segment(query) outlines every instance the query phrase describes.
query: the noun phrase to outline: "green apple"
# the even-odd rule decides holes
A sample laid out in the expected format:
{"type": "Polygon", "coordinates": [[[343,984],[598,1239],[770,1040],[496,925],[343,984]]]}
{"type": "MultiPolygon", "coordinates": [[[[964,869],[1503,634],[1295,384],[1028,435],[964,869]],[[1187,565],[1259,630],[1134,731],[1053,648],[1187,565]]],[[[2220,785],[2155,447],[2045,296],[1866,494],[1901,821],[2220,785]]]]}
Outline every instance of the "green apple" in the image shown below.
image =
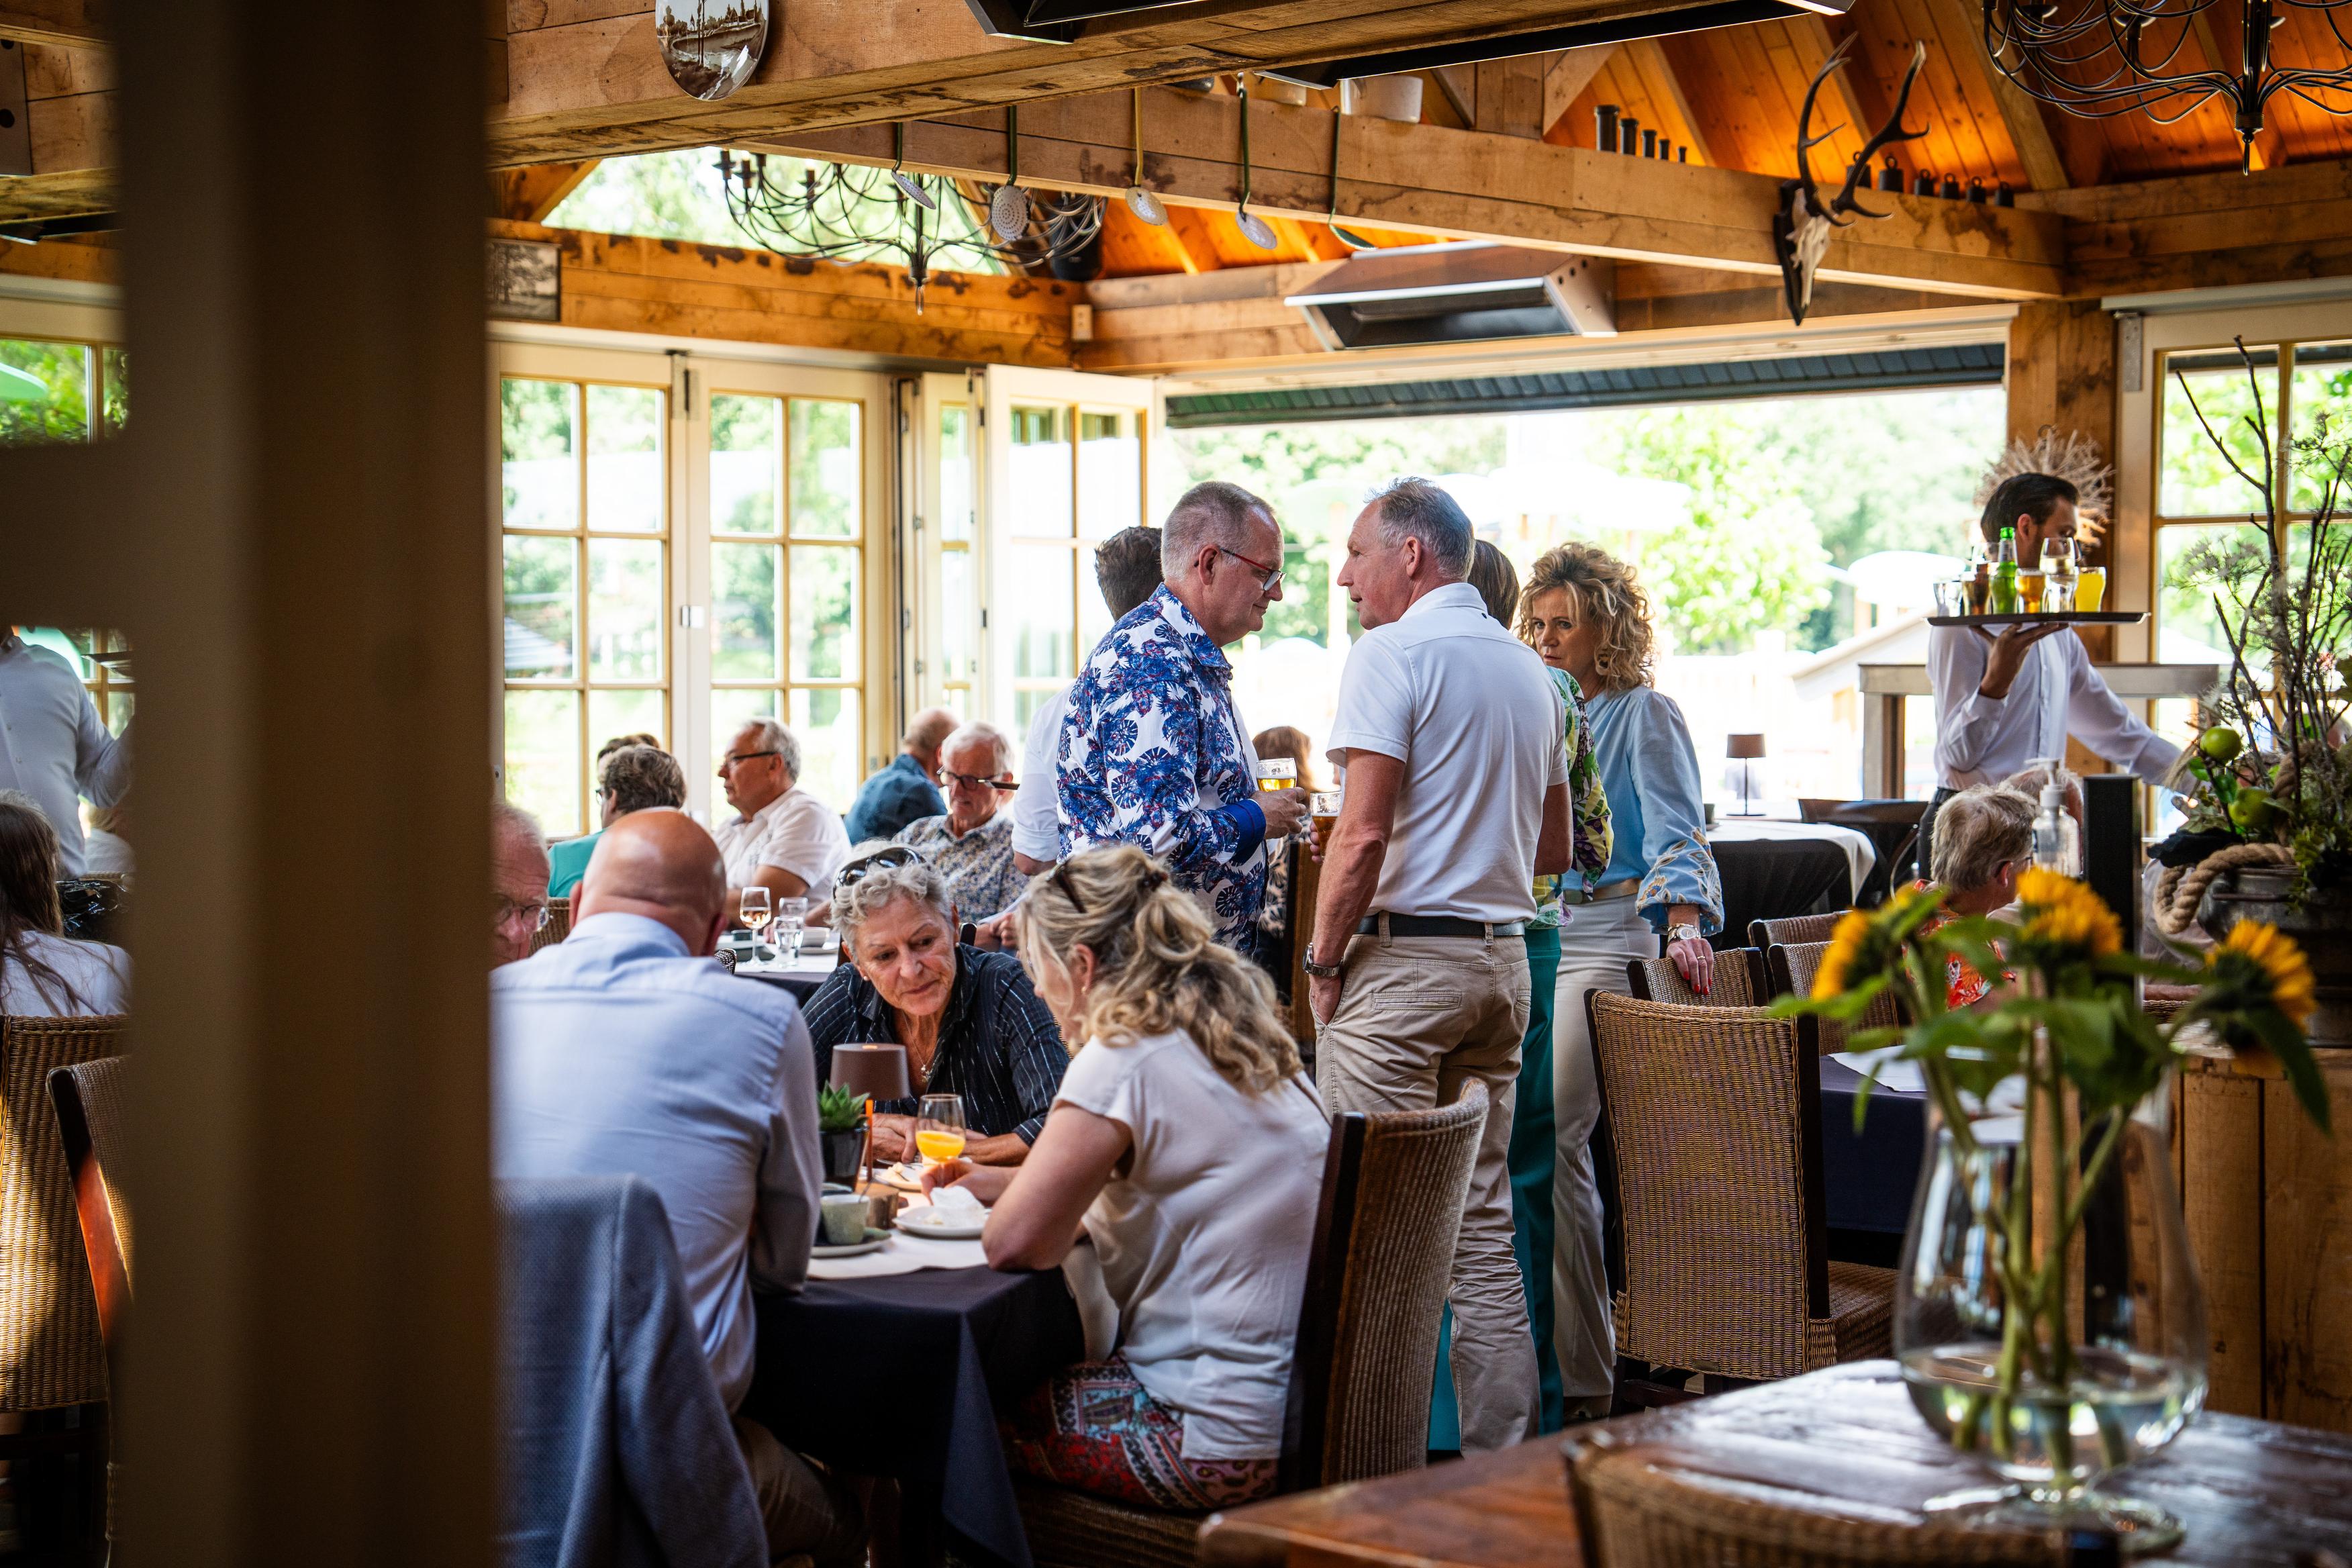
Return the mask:
{"type": "Polygon", "coordinates": [[[2276,818],[2277,809],[2269,791],[2259,788],[2248,788],[2240,792],[2228,809],[2231,823],[2242,832],[2256,834],[2267,831],[2276,818]]]}
{"type": "Polygon", "coordinates": [[[2224,726],[2215,726],[2205,731],[2199,739],[2198,747],[2207,758],[2216,763],[2226,763],[2239,756],[2243,749],[2243,742],[2235,731],[2224,726]]]}

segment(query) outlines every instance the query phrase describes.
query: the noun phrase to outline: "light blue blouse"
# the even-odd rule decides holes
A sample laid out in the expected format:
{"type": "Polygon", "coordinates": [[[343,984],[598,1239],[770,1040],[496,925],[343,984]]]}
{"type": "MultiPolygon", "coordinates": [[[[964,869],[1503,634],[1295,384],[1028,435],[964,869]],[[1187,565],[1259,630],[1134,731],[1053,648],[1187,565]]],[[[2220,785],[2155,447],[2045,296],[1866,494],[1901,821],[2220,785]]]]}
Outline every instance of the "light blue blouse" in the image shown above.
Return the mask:
{"type": "Polygon", "coordinates": [[[1644,685],[1622,692],[1602,692],[1586,697],[1585,709],[1613,829],[1613,850],[1601,883],[1638,879],[1637,908],[1654,931],[1664,933],[1670,905],[1682,902],[1700,909],[1702,930],[1710,936],[1723,928],[1723,898],[1718,870],[1706,841],[1698,764],[1684,716],[1673,700],[1644,685]]]}

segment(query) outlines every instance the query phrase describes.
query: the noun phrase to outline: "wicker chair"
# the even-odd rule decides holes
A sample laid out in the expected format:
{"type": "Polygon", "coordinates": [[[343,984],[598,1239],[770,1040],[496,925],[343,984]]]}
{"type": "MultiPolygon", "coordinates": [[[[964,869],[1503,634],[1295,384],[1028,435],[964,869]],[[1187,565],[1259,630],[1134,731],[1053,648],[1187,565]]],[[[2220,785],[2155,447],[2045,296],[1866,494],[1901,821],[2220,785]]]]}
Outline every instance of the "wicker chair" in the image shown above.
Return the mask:
{"type": "MultiPolygon", "coordinates": [[[[1773,946],[1765,953],[1770,995],[1809,994],[1828,944],[1826,940],[1773,946]]],[[[1896,1026],[1904,1020],[1894,991],[1881,990],[1853,1026],[1825,1018],[1818,1020],[1818,1047],[1823,1055],[1843,1051],[1850,1028],[1870,1028],[1896,1026]]]]}
{"type": "Polygon", "coordinates": [[[1743,948],[1716,952],[1709,993],[1703,996],[1692,989],[1670,959],[1628,961],[1627,973],[1632,995],[1638,999],[1707,1007],[1749,1007],[1760,1005],[1765,997],[1762,954],[1759,950],[1743,948]]]}
{"type": "Polygon", "coordinates": [[[1617,1346],[1632,1374],[1620,1373],[1622,1397],[1671,1399],[1682,1378],[1650,1386],[1638,1363],[1735,1381],[1781,1379],[1844,1361],[1889,1354],[1894,1273],[1827,1259],[1818,1065],[1810,1017],[1774,1017],[1763,1009],[1700,1008],[1639,1001],[1596,990],[1587,1002],[1614,1170],[1602,1193],[1609,1210],[1617,1346]]]}
{"type": "Polygon", "coordinates": [[[1836,923],[1846,911],[1840,910],[1825,913],[1753,921],[1748,931],[1750,945],[1760,952],[1769,952],[1774,946],[1799,943],[1825,942],[1832,933],[1836,923]]]}
{"type": "Polygon", "coordinates": [[[47,1085],[50,1072],[122,1052],[129,1019],[111,1016],[0,1017],[0,1413],[78,1411],[78,1424],[0,1436],[0,1459],[41,1453],[74,1453],[81,1462],[85,1529],[95,1552],[103,1537],[106,1489],[100,1479],[109,1444],[107,1427],[108,1371],[89,1268],[79,1237],[73,1187],[47,1085]]]}
{"type": "MultiPolygon", "coordinates": [[[[1606,1429],[1570,1441],[1570,1486],[1587,1568],[1681,1568],[1696,1563],[1721,1568],[2068,1568],[2079,1560],[2063,1532],[2037,1533],[1918,1522],[1859,1510],[1832,1511],[1818,1503],[1801,1508],[1775,1502],[1755,1487],[1678,1466],[1671,1446],[1623,1440],[1606,1429]]],[[[2084,1543],[2081,1561],[2115,1562],[2112,1542],[2084,1543]]]]}
{"type": "Polygon", "coordinates": [[[118,1357],[131,1299],[132,1226],[127,1199],[120,1182],[126,1161],[127,1057],[109,1057],[54,1069],[47,1079],[94,1289],[99,1328],[110,1365],[118,1357]]]}
{"type": "MultiPolygon", "coordinates": [[[[1414,1469],[1425,1463],[1427,1421],[1441,1316],[1460,1221],[1488,1103],[1484,1087],[1473,1079],[1454,1104],[1427,1111],[1343,1114],[1334,1120],[1299,1320],[1277,1490],[1309,1489],[1414,1469]]],[[[1033,1558],[1043,1568],[1191,1568],[1203,1516],[1164,1513],[1129,1507],[1093,1495],[1017,1478],[1016,1490],[1033,1558]]]]}
{"type": "Polygon", "coordinates": [[[530,947],[533,952],[563,941],[568,934],[571,922],[572,900],[568,897],[549,900],[547,924],[535,934],[530,947]]]}

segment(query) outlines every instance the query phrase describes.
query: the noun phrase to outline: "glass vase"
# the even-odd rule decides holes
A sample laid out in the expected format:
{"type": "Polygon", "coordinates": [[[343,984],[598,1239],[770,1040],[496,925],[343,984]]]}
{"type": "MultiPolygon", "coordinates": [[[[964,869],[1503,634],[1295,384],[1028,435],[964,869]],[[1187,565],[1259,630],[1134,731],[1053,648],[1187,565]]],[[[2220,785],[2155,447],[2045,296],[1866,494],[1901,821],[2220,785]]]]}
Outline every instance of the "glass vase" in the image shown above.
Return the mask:
{"type": "Polygon", "coordinates": [[[2208,1384],[2204,1301],[2168,1165],[2160,1088],[2141,1115],[2102,1118],[2080,1131],[2054,1121],[2043,1094],[2029,1100],[2026,1113],[1969,1121],[1960,1134],[1937,1118],[1931,1163],[1922,1178],[1900,1262],[1893,1342],[1913,1403],[1931,1427],[1990,1470],[1989,1484],[1938,1498],[1927,1506],[1996,1525],[2111,1531],[2127,1554],[2159,1550],[2181,1539],[2179,1522],[2154,1506],[2098,1490],[2101,1479],[2168,1445],[2201,1409],[2208,1384]],[[2080,1216],[2053,1259],[2050,1250],[2070,1208],[2080,1216]]]}

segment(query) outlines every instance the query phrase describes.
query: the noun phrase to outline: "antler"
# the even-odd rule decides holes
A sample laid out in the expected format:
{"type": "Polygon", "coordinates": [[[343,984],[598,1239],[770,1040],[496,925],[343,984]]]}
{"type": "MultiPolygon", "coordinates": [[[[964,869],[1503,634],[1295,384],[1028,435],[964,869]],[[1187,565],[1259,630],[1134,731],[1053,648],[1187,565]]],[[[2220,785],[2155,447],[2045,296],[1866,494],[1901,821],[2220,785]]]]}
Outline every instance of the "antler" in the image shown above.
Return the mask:
{"type": "Polygon", "coordinates": [[[1820,89],[1832,73],[1847,65],[1853,37],[1848,34],[1812,78],[1801,110],[1798,149],[1799,183],[1807,207],[1837,227],[1850,224],[1852,215],[1878,219],[1888,215],[1865,208],[1854,198],[1858,184],[1869,174],[1872,157],[1887,145],[1925,136],[1925,130],[1912,131],[1901,128],[1908,97],[1925,63],[1925,42],[1915,42],[1913,56],[1887,122],[1872,136],[1848,169],[1838,195],[1823,203],[1810,168],[1809,151],[1835,134],[1841,125],[1814,137],[1809,134],[1810,117],[1820,89]]]}

